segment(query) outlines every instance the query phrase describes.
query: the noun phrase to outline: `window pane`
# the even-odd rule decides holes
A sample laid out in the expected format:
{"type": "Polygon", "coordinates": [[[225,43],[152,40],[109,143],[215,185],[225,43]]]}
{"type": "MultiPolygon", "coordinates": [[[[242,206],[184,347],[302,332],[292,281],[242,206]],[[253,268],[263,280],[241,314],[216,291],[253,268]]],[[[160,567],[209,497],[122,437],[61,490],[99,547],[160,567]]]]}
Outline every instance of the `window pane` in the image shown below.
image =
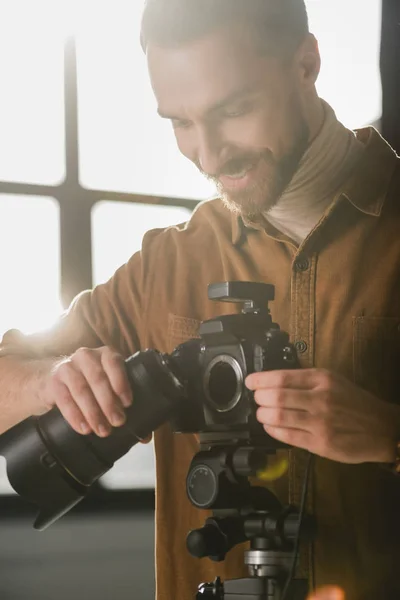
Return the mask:
{"type": "MultiPolygon", "coordinates": [[[[9,328],[17,328],[28,334],[52,326],[62,309],[60,299],[60,265],[59,210],[57,202],[49,198],[0,195],[0,221],[1,225],[0,246],[0,267],[2,286],[0,301],[0,338],[9,328]]],[[[10,490],[5,473],[5,460],[0,459],[0,494],[10,490]]]]}
{"type": "Polygon", "coordinates": [[[58,204],[54,199],[28,196],[0,195],[0,219],[1,227],[0,244],[2,292],[0,298],[0,336],[9,328],[19,328],[26,334],[43,329],[52,325],[62,310],[60,299],[60,254],[59,209],[58,204]]]}
{"type": "Polygon", "coordinates": [[[379,65],[381,34],[381,10],[382,0],[350,0],[323,0],[306,0],[309,15],[311,32],[318,38],[322,60],[321,72],[318,83],[319,94],[333,106],[339,119],[349,128],[361,127],[379,121],[382,113],[382,94],[379,65]]]}
{"type": "Polygon", "coordinates": [[[9,180],[42,184],[55,184],[64,178],[65,169],[64,146],[63,50],[63,38],[58,23],[57,2],[42,0],[21,3],[17,0],[1,3],[0,70],[1,87],[0,104],[0,180],[9,180]]]}
{"type": "Polygon", "coordinates": [[[195,167],[178,152],[170,124],[156,116],[156,105],[148,78],[145,59],[139,43],[139,26],[143,0],[121,1],[115,11],[115,4],[109,0],[96,9],[96,27],[92,21],[90,28],[81,29],[77,40],[78,66],[81,183],[86,187],[174,197],[204,199],[215,193],[215,188],[200,175],[195,167]]]}
{"type": "MultiPolygon", "coordinates": [[[[109,0],[96,9],[96,26],[91,21],[91,27],[81,28],[78,38],[78,65],[81,178],[83,185],[92,188],[123,190],[138,193],[203,199],[215,193],[213,185],[205,181],[193,166],[179,154],[170,125],[156,116],[156,104],[149,84],[144,57],[138,40],[140,19],[143,0],[119,2],[117,11],[114,3],[109,0]]],[[[318,89],[320,93],[333,107],[346,125],[353,128],[370,123],[381,117],[381,91],[378,65],[380,37],[380,16],[381,0],[323,0],[307,0],[311,26],[320,43],[323,65],[318,89]]]]}
{"type": "MultiPolygon", "coordinates": [[[[100,202],[94,208],[92,214],[94,283],[98,284],[107,280],[119,266],[128,260],[133,253],[140,249],[143,235],[148,229],[164,227],[186,221],[190,215],[190,211],[184,208],[163,206],[145,205],[110,202],[100,202]]],[[[137,445],[127,455],[120,459],[108,473],[102,477],[101,482],[105,487],[112,489],[135,488],[153,488],[155,481],[154,450],[152,443],[147,445],[137,445]]]]}
{"type": "Polygon", "coordinates": [[[105,281],[114,273],[116,269],[127,261],[136,251],[140,250],[143,236],[149,229],[161,228],[187,221],[191,213],[188,209],[181,207],[136,204],[117,202],[99,202],[92,211],[93,268],[93,280],[96,285],[105,281]]]}

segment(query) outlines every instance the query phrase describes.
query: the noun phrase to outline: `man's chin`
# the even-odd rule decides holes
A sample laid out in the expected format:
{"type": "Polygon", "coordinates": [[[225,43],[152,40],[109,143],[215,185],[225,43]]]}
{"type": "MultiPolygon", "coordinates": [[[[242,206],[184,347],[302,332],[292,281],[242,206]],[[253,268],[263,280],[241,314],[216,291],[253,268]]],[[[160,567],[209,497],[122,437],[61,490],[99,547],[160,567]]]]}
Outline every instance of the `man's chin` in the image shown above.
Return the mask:
{"type": "Polygon", "coordinates": [[[254,195],[235,194],[222,192],[220,190],[220,195],[226,208],[234,214],[238,215],[244,218],[250,218],[253,220],[262,215],[273,207],[277,203],[277,198],[262,197],[258,197],[254,195]]]}

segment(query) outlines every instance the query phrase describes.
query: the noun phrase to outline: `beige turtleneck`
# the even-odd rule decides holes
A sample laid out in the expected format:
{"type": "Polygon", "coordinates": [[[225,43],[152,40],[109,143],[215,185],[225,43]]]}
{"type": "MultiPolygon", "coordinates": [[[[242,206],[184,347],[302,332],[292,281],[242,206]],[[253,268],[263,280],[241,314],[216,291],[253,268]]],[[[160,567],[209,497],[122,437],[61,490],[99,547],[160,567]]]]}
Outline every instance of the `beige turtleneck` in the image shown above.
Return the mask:
{"type": "Polygon", "coordinates": [[[322,100],[325,112],[325,118],[322,128],[305,153],[293,178],[275,206],[265,213],[265,217],[274,227],[300,244],[307,236],[319,221],[334,199],[335,195],[348,176],[364,147],[362,143],[357,139],[354,133],[345,127],[338,121],[334,111],[326,102],[322,100]]]}

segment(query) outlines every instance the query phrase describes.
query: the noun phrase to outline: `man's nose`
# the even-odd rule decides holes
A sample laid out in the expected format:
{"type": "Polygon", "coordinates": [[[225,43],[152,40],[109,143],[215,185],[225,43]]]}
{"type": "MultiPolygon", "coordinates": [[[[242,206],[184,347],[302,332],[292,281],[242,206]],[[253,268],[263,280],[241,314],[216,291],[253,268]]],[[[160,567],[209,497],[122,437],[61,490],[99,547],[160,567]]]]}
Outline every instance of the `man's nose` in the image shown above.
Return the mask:
{"type": "Polygon", "coordinates": [[[211,128],[199,130],[198,137],[198,146],[197,150],[198,160],[201,170],[207,175],[211,177],[216,177],[219,173],[224,163],[223,153],[224,155],[224,144],[217,132],[211,128]]]}

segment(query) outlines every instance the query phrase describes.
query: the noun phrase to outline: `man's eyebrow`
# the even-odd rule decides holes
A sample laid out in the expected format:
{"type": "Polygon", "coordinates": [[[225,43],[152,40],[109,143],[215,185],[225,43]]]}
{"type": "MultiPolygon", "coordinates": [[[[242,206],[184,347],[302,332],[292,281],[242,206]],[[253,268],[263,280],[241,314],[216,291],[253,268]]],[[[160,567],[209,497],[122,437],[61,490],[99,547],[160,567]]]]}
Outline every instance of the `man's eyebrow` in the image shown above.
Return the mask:
{"type": "MultiPolygon", "coordinates": [[[[220,110],[236,101],[241,99],[255,92],[255,86],[251,85],[240,89],[233,92],[224,98],[220,100],[213,105],[207,109],[206,114],[208,115],[212,113],[217,112],[220,110]]],[[[181,117],[171,115],[166,113],[162,109],[158,108],[157,113],[158,111],[159,116],[165,119],[174,120],[182,120],[181,117]]]]}

